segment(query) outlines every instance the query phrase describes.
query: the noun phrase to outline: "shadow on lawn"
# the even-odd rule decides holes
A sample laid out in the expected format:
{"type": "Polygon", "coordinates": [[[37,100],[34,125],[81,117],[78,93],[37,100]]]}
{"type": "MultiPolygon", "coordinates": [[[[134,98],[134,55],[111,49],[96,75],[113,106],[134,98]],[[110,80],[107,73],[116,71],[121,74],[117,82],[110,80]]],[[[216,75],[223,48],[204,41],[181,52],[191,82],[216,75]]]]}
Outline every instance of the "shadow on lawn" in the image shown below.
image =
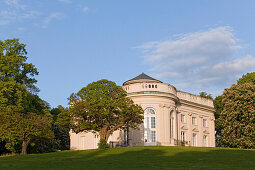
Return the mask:
{"type": "Polygon", "coordinates": [[[62,169],[112,169],[162,169],[254,169],[255,165],[255,150],[222,149],[220,148],[202,148],[180,147],[135,147],[133,148],[120,148],[101,150],[73,151],[67,151],[56,153],[28,155],[24,157],[20,156],[16,156],[2,159],[0,157],[0,169],[62,169]]]}
{"type": "Polygon", "coordinates": [[[163,150],[159,149],[151,149],[149,147],[136,151],[122,151],[122,153],[110,153],[110,150],[107,150],[95,152],[84,160],[89,160],[89,164],[85,165],[89,169],[153,169],[254,169],[255,165],[255,150],[243,150],[221,149],[214,149],[208,150],[201,148],[201,151],[189,151],[185,150],[181,147],[178,148],[181,150],[175,149],[176,150],[170,149],[168,150],[167,148],[163,150]]]}

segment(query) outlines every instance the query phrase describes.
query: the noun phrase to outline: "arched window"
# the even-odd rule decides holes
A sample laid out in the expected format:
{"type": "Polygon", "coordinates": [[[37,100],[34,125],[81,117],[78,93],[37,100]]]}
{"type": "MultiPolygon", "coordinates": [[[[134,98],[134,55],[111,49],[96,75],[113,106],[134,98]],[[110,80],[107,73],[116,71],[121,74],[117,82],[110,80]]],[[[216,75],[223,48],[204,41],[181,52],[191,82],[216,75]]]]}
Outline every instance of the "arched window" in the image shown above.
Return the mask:
{"type": "Polygon", "coordinates": [[[156,145],[156,117],[155,110],[151,108],[147,108],[145,111],[144,118],[144,141],[145,145],[156,145]]]}
{"type": "Polygon", "coordinates": [[[155,114],[155,113],[154,109],[150,108],[148,108],[145,110],[145,114],[155,114]]]}

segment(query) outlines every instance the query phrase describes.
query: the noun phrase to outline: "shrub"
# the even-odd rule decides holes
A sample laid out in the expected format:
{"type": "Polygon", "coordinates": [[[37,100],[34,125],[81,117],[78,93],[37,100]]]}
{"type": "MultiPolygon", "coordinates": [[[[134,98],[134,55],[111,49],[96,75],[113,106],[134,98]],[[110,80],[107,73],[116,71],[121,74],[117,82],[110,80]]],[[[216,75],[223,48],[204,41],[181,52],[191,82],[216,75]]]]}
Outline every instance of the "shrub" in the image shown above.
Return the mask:
{"type": "Polygon", "coordinates": [[[100,149],[104,149],[109,148],[109,144],[107,143],[105,139],[100,139],[99,143],[98,144],[98,148],[100,149]]]}

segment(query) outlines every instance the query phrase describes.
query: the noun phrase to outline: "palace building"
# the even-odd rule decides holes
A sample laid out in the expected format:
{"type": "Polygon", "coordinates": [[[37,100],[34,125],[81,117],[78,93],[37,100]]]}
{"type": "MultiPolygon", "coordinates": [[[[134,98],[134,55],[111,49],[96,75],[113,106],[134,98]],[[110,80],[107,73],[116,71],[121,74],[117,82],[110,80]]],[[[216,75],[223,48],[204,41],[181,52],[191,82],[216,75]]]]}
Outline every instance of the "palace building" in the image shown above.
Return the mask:
{"type": "MultiPolygon", "coordinates": [[[[214,116],[215,108],[214,110],[213,100],[205,98],[185,92],[179,91],[173,86],[162,82],[142,73],[142,74],[134,78],[123,83],[123,89],[127,92],[127,96],[133,100],[135,104],[139,104],[144,110],[144,123],[140,125],[140,129],[129,129],[128,131],[120,130],[115,131],[109,138],[108,141],[112,147],[125,146],[174,146],[181,145],[199,147],[215,147],[215,127],[214,122],[215,118],[214,116]]],[[[91,132],[84,132],[76,134],[71,131],[70,134],[70,149],[74,150],[93,149],[97,148],[97,144],[99,141],[99,135],[91,132]]]]}

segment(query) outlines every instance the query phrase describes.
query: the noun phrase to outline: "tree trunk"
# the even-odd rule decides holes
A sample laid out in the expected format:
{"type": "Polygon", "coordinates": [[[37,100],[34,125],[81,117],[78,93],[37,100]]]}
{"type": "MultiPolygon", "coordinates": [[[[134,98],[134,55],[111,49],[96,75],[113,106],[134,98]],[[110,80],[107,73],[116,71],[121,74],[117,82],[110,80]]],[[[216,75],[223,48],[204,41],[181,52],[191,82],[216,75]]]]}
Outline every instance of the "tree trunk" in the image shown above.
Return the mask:
{"type": "Polygon", "coordinates": [[[102,139],[106,140],[107,143],[108,138],[106,138],[107,128],[108,127],[103,127],[99,132],[100,139],[102,139]]]}
{"type": "Polygon", "coordinates": [[[123,125],[124,127],[124,123],[120,123],[122,124],[119,124],[111,128],[110,128],[107,126],[106,126],[100,129],[102,130],[99,131],[100,139],[103,139],[107,142],[110,135],[116,130],[122,127],[123,125]]]}
{"type": "Polygon", "coordinates": [[[27,147],[30,142],[30,139],[26,139],[28,140],[24,140],[22,143],[22,149],[21,153],[22,155],[26,155],[27,153],[27,147]]]}

